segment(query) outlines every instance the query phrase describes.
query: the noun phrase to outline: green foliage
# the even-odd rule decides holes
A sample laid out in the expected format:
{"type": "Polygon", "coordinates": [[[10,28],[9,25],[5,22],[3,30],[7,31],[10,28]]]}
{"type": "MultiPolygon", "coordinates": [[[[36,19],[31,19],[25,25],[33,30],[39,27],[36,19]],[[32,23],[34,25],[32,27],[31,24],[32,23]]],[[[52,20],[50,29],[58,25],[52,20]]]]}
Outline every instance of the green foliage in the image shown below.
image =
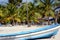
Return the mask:
{"type": "Polygon", "coordinates": [[[26,3],[22,3],[22,6],[21,7],[17,7],[17,5],[18,5],[23,1],[19,0],[15,1],[13,0],[9,0],[9,4],[6,4],[8,5],[4,7],[5,6],[1,7],[3,6],[0,6],[0,17],[1,21],[4,20],[6,22],[11,22],[11,20],[19,22],[27,21],[27,11],[28,9],[28,21],[31,22],[31,21],[38,22],[38,18],[43,18],[44,15],[48,17],[49,16],[55,17],[54,16],[54,11],[52,10],[52,6],[53,0],[52,2],[49,0],[44,0],[44,2],[40,0],[35,0],[34,3],[29,2],[28,4],[28,8],[27,8],[27,4],[26,3]],[[39,5],[36,5],[37,4],[39,5]]]}

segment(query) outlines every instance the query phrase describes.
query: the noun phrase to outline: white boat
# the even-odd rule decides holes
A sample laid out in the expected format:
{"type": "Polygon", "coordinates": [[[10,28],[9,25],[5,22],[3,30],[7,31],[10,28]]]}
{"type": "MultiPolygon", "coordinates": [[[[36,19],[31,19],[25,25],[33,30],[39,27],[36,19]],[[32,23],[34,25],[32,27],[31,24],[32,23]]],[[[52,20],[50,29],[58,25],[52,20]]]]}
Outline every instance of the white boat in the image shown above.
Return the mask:
{"type": "Polygon", "coordinates": [[[17,32],[13,33],[15,32],[11,33],[5,34],[7,33],[3,34],[5,33],[1,34],[0,32],[0,39],[2,40],[9,39],[16,40],[17,39],[22,40],[26,40],[31,39],[29,40],[34,39],[38,39],[39,38],[40,39],[45,38],[49,38],[56,35],[58,31],[59,27],[60,28],[59,24],[51,24],[53,25],[49,25],[41,28],[36,29],[32,30],[34,29],[27,31],[21,31],[17,32]]]}

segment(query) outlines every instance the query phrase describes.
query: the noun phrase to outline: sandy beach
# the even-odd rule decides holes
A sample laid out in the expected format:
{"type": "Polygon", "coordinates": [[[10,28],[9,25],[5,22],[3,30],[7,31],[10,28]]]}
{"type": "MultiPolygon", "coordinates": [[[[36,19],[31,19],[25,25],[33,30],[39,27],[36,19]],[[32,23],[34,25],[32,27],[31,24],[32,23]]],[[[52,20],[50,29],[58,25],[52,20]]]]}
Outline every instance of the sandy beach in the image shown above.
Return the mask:
{"type": "Polygon", "coordinates": [[[38,26],[36,25],[32,27],[31,25],[31,27],[27,27],[27,25],[22,25],[24,26],[20,25],[16,25],[14,26],[8,26],[10,27],[6,26],[4,26],[2,27],[1,25],[0,30],[0,34],[2,34],[13,33],[17,32],[22,31],[34,30],[34,29],[44,27],[44,25],[38,26]]]}

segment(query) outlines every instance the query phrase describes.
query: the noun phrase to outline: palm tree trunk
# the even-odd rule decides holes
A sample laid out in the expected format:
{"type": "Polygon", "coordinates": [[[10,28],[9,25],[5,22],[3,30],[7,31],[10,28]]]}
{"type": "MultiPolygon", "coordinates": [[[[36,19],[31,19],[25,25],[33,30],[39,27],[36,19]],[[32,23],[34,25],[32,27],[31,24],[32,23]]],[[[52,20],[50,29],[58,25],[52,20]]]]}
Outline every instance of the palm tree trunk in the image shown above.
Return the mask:
{"type": "Polygon", "coordinates": [[[28,11],[28,5],[27,0],[26,0],[27,12],[27,22],[29,28],[30,26],[29,20],[28,11]]]}
{"type": "Polygon", "coordinates": [[[55,18],[55,23],[57,23],[57,18],[55,18]]]}
{"type": "Polygon", "coordinates": [[[15,22],[14,23],[14,19],[12,19],[12,26],[14,26],[15,22]]]}
{"type": "Polygon", "coordinates": [[[55,23],[57,23],[57,14],[55,18],[55,23]]]}
{"type": "Polygon", "coordinates": [[[49,16],[48,18],[48,25],[50,25],[49,16]]]}

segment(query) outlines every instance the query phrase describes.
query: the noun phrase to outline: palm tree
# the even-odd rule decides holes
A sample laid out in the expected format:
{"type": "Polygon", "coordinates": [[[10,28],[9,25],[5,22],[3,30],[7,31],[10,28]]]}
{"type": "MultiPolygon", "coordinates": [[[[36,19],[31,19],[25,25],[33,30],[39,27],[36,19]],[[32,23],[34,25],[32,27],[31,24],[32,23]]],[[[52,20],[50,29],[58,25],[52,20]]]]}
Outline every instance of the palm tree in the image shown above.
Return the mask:
{"type": "Polygon", "coordinates": [[[1,5],[0,8],[0,18],[1,22],[5,22],[6,20],[5,19],[8,14],[8,9],[7,11],[6,7],[1,5]]]}
{"type": "Polygon", "coordinates": [[[9,0],[9,3],[16,5],[18,5],[23,1],[21,0],[9,0]]]}
{"type": "Polygon", "coordinates": [[[22,3],[22,5],[19,9],[18,7],[18,12],[20,13],[18,13],[20,17],[22,23],[23,22],[27,20],[27,17],[26,12],[27,14],[26,9],[26,3],[22,3]],[[23,11],[22,12],[22,10],[23,10],[23,11]]]}
{"type": "Polygon", "coordinates": [[[14,17],[16,16],[14,16],[16,13],[16,9],[17,9],[15,5],[11,4],[7,4],[6,8],[9,12],[7,16],[8,19],[8,17],[11,18],[13,25],[14,23],[14,17]]]}
{"type": "Polygon", "coordinates": [[[30,24],[33,19],[34,21],[34,14],[35,16],[34,12],[35,14],[34,8],[34,4],[30,2],[29,4],[28,2],[28,21],[30,24]]]}
{"type": "Polygon", "coordinates": [[[54,12],[52,8],[54,0],[42,0],[44,1],[40,0],[42,2],[40,3],[44,3],[42,4],[45,6],[41,7],[45,9],[43,10],[46,17],[47,15],[48,19],[48,24],[51,24],[49,22],[49,18],[51,15],[54,16],[54,12]]]}
{"type": "MultiPolygon", "coordinates": [[[[28,5],[29,10],[28,11],[29,15],[27,16],[29,16],[29,20],[32,21],[37,22],[42,21],[37,19],[43,18],[42,17],[42,12],[39,11],[41,11],[40,8],[42,7],[38,7],[41,5],[37,4],[39,5],[35,5],[35,3],[31,3],[31,1],[28,5]]],[[[36,3],[37,3],[37,2],[36,1],[36,3]]]]}

